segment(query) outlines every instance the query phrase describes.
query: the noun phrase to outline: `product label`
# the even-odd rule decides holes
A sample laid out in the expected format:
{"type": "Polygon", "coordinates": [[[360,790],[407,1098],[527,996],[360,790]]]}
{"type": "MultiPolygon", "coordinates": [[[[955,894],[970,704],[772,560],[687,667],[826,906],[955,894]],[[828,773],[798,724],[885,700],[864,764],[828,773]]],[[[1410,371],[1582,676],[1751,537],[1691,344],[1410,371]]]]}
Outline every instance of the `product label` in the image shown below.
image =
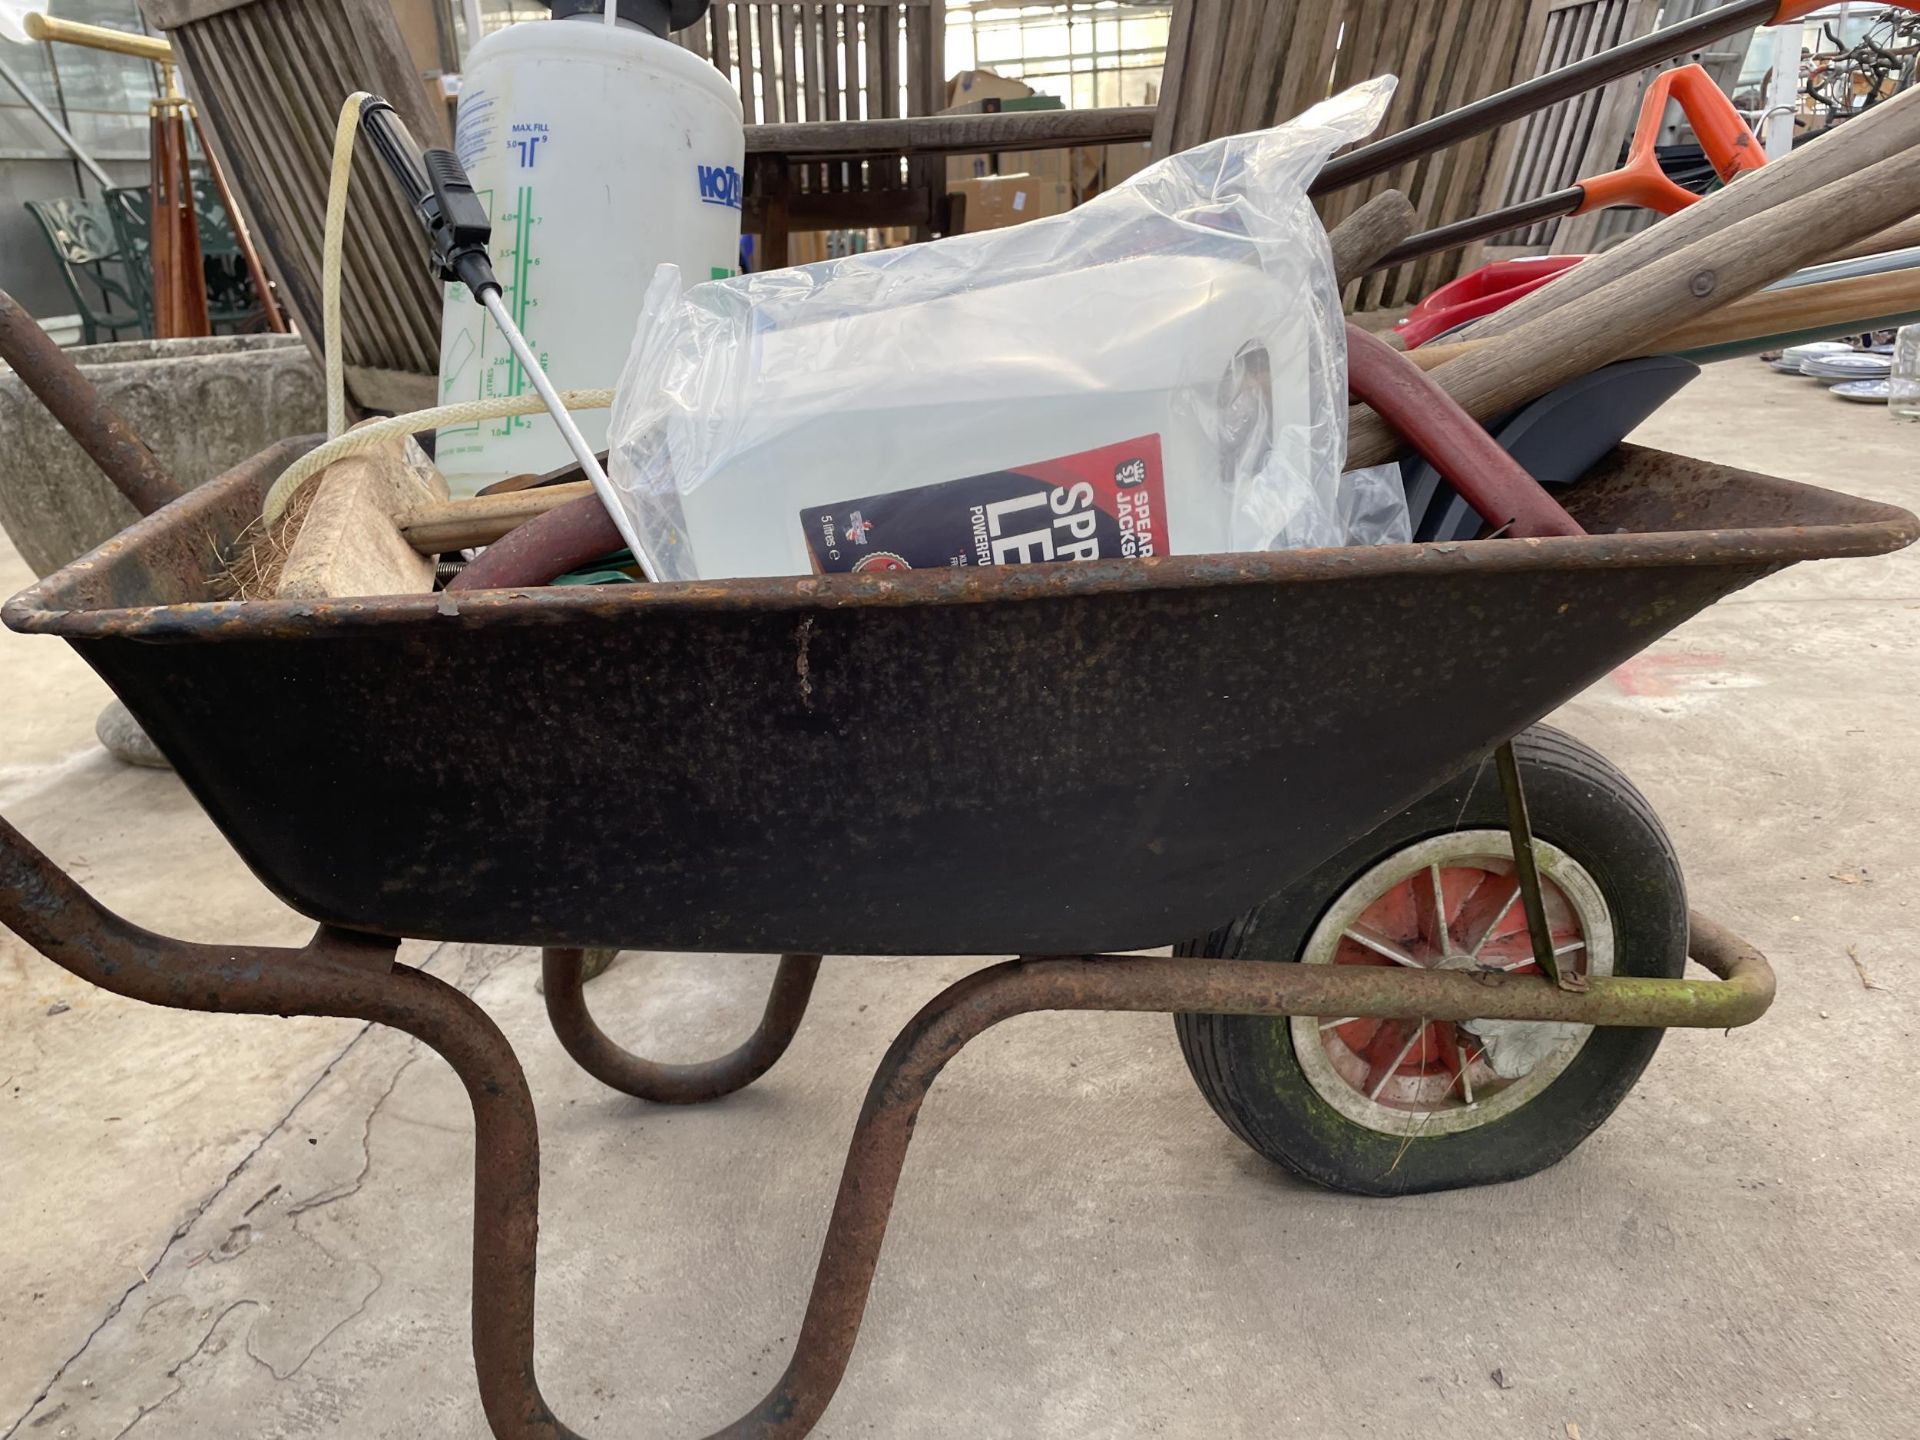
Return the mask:
{"type": "Polygon", "coordinates": [[[463,167],[471,173],[480,163],[482,155],[491,150],[498,120],[497,102],[494,96],[483,88],[474,87],[465,90],[459,103],[455,132],[455,148],[463,167]]]}
{"type": "Polygon", "coordinates": [[[866,497],[799,512],[816,573],[865,573],[1166,555],[1169,551],[1160,437],[1154,434],[1022,467],[866,497]]]}
{"type": "Polygon", "coordinates": [[[697,187],[701,202],[738,210],[742,208],[743,184],[741,173],[733,166],[714,166],[696,164],[697,187]]]}

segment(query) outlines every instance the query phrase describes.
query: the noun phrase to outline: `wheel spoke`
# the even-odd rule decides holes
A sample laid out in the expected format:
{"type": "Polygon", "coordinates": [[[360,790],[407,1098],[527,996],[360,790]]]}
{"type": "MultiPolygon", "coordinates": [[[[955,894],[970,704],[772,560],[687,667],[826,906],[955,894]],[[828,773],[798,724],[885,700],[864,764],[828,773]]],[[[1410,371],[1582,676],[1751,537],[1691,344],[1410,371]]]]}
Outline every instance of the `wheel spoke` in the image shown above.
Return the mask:
{"type": "Polygon", "coordinates": [[[1516,886],[1498,912],[1490,921],[1469,952],[1470,957],[1477,960],[1482,949],[1509,914],[1514,906],[1521,898],[1521,889],[1516,886]]]}
{"type": "Polygon", "coordinates": [[[1442,868],[1437,862],[1429,867],[1434,896],[1435,934],[1436,947],[1442,955],[1450,951],[1450,936],[1448,927],[1442,868]]]}
{"type": "Polygon", "coordinates": [[[1464,1102],[1470,1106],[1475,1103],[1470,1074],[1471,1066],[1479,1060],[1484,1053],[1484,1049],[1467,1056],[1463,1045],[1460,1077],[1462,1082],[1464,1102]]]}
{"type": "Polygon", "coordinates": [[[1318,1026],[1319,1031],[1324,1032],[1335,1029],[1353,1022],[1361,1017],[1350,1016],[1336,1019],[1330,1019],[1321,1021],[1318,1026]]]}
{"type": "Polygon", "coordinates": [[[1378,1096],[1412,1050],[1415,1044],[1422,1040],[1426,1032],[1426,1023],[1424,1018],[1416,1024],[1412,1033],[1392,1060],[1368,1074],[1368,1099],[1377,1101],[1378,1096]]]}
{"type": "Polygon", "coordinates": [[[1461,1042],[1459,1025],[1454,1022],[1447,1022],[1435,1027],[1440,1039],[1442,1058],[1453,1070],[1462,1087],[1464,1103],[1470,1106],[1474,1103],[1472,1085],[1465,1045],[1461,1042]]]}
{"type": "MultiPolygon", "coordinates": [[[[1585,949],[1585,940],[1575,940],[1554,949],[1553,954],[1557,957],[1585,949]]],[[[1502,971],[1514,971],[1535,964],[1533,956],[1529,953],[1516,961],[1496,968],[1502,971]]]]}
{"type": "Polygon", "coordinates": [[[1473,1063],[1476,1057],[1467,1055],[1467,1044],[1459,1036],[1459,1021],[1449,1021],[1443,1025],[1434,1025],[1434,1033],[1440,1037],[1440,1056],[1453,1070],[1453,1079],[1459,1080],[1459,1093],[1465,1104],[1473,1105],[1473,1063]]]}
{"type": "Polygon", "coordinates": [[[1360,925],[1356,924],[1342,932],[1344,937],[1400,965],[1412,968],[1425,968],[1420,961],[1392,942],[1360,925]]]}

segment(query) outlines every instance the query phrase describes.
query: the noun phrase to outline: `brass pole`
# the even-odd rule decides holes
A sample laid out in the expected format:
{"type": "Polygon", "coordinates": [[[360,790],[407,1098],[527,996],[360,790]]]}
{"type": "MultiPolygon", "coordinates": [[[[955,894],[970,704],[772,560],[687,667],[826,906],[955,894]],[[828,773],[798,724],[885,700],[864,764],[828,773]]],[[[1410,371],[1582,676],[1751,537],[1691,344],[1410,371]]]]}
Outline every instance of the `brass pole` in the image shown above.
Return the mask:
{"type": "Polygon", "coordinates": [[[158,38],[57,18],[37,12],[28,12],[24,18],[24,26],[31,39],[69,43],[128,55],[166,66],[174,64],[173,50],[168,42],[158,38]]]}

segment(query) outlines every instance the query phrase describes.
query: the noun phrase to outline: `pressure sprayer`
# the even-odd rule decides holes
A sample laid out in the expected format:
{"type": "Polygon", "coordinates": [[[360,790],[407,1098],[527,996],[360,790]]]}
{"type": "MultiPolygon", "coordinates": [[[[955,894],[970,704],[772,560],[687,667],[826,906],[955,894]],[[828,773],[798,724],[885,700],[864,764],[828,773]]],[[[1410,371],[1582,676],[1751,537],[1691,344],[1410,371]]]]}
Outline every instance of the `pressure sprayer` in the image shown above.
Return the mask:
{"type": "MultiPolygon", "coordinates": [[[[434,276],[479,301],[477,312],[491,320],[507,350],[519,361],[551,420],[565,453],[572,457],[594,485],[648,581],[659,577],[645,546],[632,531],[596,453],[513,317],[488,252],[492,223],[457,155],[441,148],[422,152],[393,107],[381,97],[368,97],[359,106],[358,123],[415,212],[427,235],[434,276]]],[[[282,486],[296,477],[294,467],[280,477],[282,486]]]]}
{"type": "MultiPolygon", "coordinates": [[[[548,0],[554,19],[511,25],[475,44],[465,66],[453,147],[495,232],[500,303],[527,338],[538,365],[502,344],[461,281],[449,282],[444,312],[439,383],[441,405],[519,395],[533,389],[539,368],[561,389],[612,386],[627,358],[645,290],[659,264],[673,262],[689,283],[732,275],[738,267],[744,147],[743,112],[738,92],[711,64],[666,38],[705,15],[710,0],[558,0],[548,0]]],[[[508,475],[549,470],[567,462],[570,447],[546,417],[520,415],[441,428],[435,456],[455,495],[465,495],[508,475]]],[[[606,446],[605,413],[588,412],[578,421],[595,451],[606,446]]]]}

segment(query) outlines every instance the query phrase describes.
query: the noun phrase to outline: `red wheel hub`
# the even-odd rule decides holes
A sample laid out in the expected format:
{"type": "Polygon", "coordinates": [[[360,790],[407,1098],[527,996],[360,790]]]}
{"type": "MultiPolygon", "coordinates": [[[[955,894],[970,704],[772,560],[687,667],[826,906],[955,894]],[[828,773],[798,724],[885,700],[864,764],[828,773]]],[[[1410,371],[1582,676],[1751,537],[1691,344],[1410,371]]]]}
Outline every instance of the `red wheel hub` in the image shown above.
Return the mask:
{"type": "MultiPolygon", "coordinates": [[[[1458,862],[1426,866],[1385,891],[1342,933],[1333,959],[1337,965],[1494,970],[1520,974],[1538,974],[1517,881],[1510,868],[1458,862]]],[[[1452,1022],[1358,1018],[1324,1022],[1320,1030],[1330,1045],[1334,1040],[1365,1063],[1365,1079],[1349,1081],[1372,1101],[1401,1108],[1429,1109],[1431,1104],[1397,1099],[1387,1093],[1390,1080],[1449,1077],[1446,1096],[1471,1103],[1475,1078],[1461,1076],[1483,1059],[1484,1045],[1472,1032],[1452,1022]]],[[[1585,971],[1585,939],[1578,916],[1559,887],[1543,875],[1542,894],[1554,949],[1561,965],[1578,973],[1585,971]]]]}

